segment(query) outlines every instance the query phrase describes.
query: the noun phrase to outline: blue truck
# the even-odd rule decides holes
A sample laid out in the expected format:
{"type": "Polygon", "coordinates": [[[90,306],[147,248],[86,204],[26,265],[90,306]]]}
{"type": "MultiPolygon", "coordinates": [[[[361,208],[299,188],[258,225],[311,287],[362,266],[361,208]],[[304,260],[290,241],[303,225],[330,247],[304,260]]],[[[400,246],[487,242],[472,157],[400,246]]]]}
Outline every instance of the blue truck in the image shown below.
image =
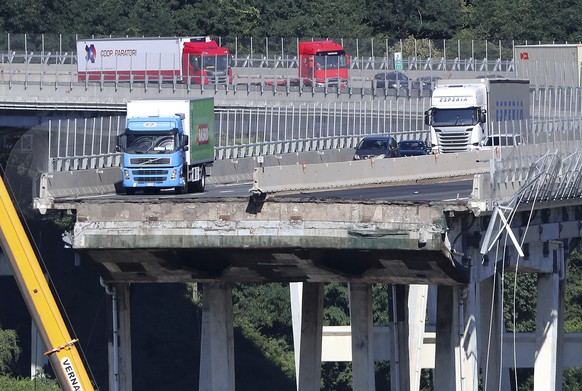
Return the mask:
{"type": "Polygon", "coordinates": [[[163,189],[173,189],[177,194],[185,192],[204,192],[208,169],[214,163],[214,98],[188,100],[181,99],[159,100],[131,100],[127,102],[127,119],[124,133],[116,137],[116,149],[123,154],[121,170],[123,188],[128,195],[132,195],[138,190],[142,190],[146,193],[156,193],[163,189]]]}

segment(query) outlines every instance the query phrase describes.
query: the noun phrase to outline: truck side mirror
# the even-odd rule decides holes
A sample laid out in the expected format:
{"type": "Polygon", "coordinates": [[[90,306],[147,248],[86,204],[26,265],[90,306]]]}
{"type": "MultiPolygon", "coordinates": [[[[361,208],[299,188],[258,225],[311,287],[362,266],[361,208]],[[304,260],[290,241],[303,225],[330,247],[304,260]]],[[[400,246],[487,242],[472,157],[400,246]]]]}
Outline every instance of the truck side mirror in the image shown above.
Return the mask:
{"type": "Polygon", "coordinates": [[[486,122],[486,116],[485,112],[480,112],[479,115],[479,122],[484,123],[486,122]]]}
{"type": "Polygon", "coordinates": [[[431,126],[431,110],[426,110],[424,114],[424,121],[425,125],[431,126]]]}

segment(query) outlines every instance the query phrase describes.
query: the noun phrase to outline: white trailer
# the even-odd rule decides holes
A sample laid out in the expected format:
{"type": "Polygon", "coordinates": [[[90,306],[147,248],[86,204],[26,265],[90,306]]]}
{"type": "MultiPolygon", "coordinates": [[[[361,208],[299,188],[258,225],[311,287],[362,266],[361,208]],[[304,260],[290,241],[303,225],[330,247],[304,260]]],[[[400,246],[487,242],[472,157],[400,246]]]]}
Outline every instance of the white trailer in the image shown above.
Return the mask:
{"type": "Polygon", "coordinates": [[[529,81],[517,79],[476,79],[454,80],[437,80],[431,101],[431,108],[425,112],[425,122],[430,128],[432,148],[432,153],[445,153],[469,151],[479,149],[480,142],[489,135],[494,133],[517,134],[524,132],[529,118],[529,81]]]}
{"type": "Polygon", "coordinates": [[[172,37],[170,38],[116,38],[77,40],[77,54],[78,76],[79,81],[94,80],[142,81],[147,79],[154,81],[160,79],[164,80],[183,77],[182,67],[184,44],[188,42],[208,42],[210,37],[172,37]]]}
{"type": "Polygon", "coordinates": [[[532,85],[545,86],[554,86],[577,87],[581,87],[581,81],[580,77],[582,70],[582,44],[548,44],[546,45],[516,45],[514,50],[515,73],[517,78],[528,79],[532,85]]]}

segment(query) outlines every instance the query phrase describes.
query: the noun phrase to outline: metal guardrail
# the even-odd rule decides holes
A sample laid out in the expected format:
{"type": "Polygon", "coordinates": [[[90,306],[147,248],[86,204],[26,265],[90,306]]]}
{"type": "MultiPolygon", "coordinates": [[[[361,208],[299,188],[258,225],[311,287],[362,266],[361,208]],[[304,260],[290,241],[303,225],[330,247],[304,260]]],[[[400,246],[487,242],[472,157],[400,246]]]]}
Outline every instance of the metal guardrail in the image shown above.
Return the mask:
{"type": "MultiPolygon", "coordinates": [[[[299,42],[329,38],[341,44],[350,56],[353,69],[394,69],[394,53],[401,53],[404,69],[474,70],[479,72],[510,71],[513,63],[513,46],[527,42],[474,40],[385,39],[381,40],[372,37],[352,38],[330,37],[298,37],[292,38],[215,36],[211,38],[216,40],[220,46],[227,47],[232,54],[232,65],[238,67],[261,68],[290,68],[297,67],[297,55],[299,42]]],[[[76,61],[76,41],[82,39],[117,38],[113,36],[82,36],[75,34],[17,34],[4,32],[0,34],[0,62],[5,63],[19,63],[72,64],[76,61]]]]}

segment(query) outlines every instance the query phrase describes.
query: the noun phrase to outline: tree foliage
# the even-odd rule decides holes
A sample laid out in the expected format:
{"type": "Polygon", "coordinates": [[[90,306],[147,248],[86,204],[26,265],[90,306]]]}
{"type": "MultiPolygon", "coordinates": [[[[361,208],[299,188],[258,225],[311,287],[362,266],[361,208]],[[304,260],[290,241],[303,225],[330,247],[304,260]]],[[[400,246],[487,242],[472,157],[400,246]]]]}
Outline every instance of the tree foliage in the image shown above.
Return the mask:
{"type": "Polygon", "coordinates": [[[25,378],[15,378],[7,376],[0,376],[0,390],[19,391],[28,391],[32,390],[39,391],[57,391],[61,390],[61,389],[56,380],[52,379],[42,378],[42,377],[33,379],[25,378]]]}
{"type": "Polygon", "coordinates": [[[302,0],[291,2],[280,0],[196,0],[131,0],[90,2],[86,0],[11,0],[0,3],[0,31],[34,34],[47,33],[77,34],[81,36],[143,36],[208,35],[226,37],[310,38],[315,37],[401,39],[412,37],[419,39],[446,39],[462,37],[470,39],[573,42],[582,40],[582,30],[579,21],[582,15],[582,3],[572,0],[559,1],[523,0],[514,1],[502,0],[397,0],[390,2],[379,0],[323,0],[316,2],[302,0]]]}
{"type": "Polygon", "coordinates": [[[0,375],[10,374],[16,361],[21,354],[21,350],[18,343],[18,338],[14,330],[5,330],[0,327],[0,375]]]}

